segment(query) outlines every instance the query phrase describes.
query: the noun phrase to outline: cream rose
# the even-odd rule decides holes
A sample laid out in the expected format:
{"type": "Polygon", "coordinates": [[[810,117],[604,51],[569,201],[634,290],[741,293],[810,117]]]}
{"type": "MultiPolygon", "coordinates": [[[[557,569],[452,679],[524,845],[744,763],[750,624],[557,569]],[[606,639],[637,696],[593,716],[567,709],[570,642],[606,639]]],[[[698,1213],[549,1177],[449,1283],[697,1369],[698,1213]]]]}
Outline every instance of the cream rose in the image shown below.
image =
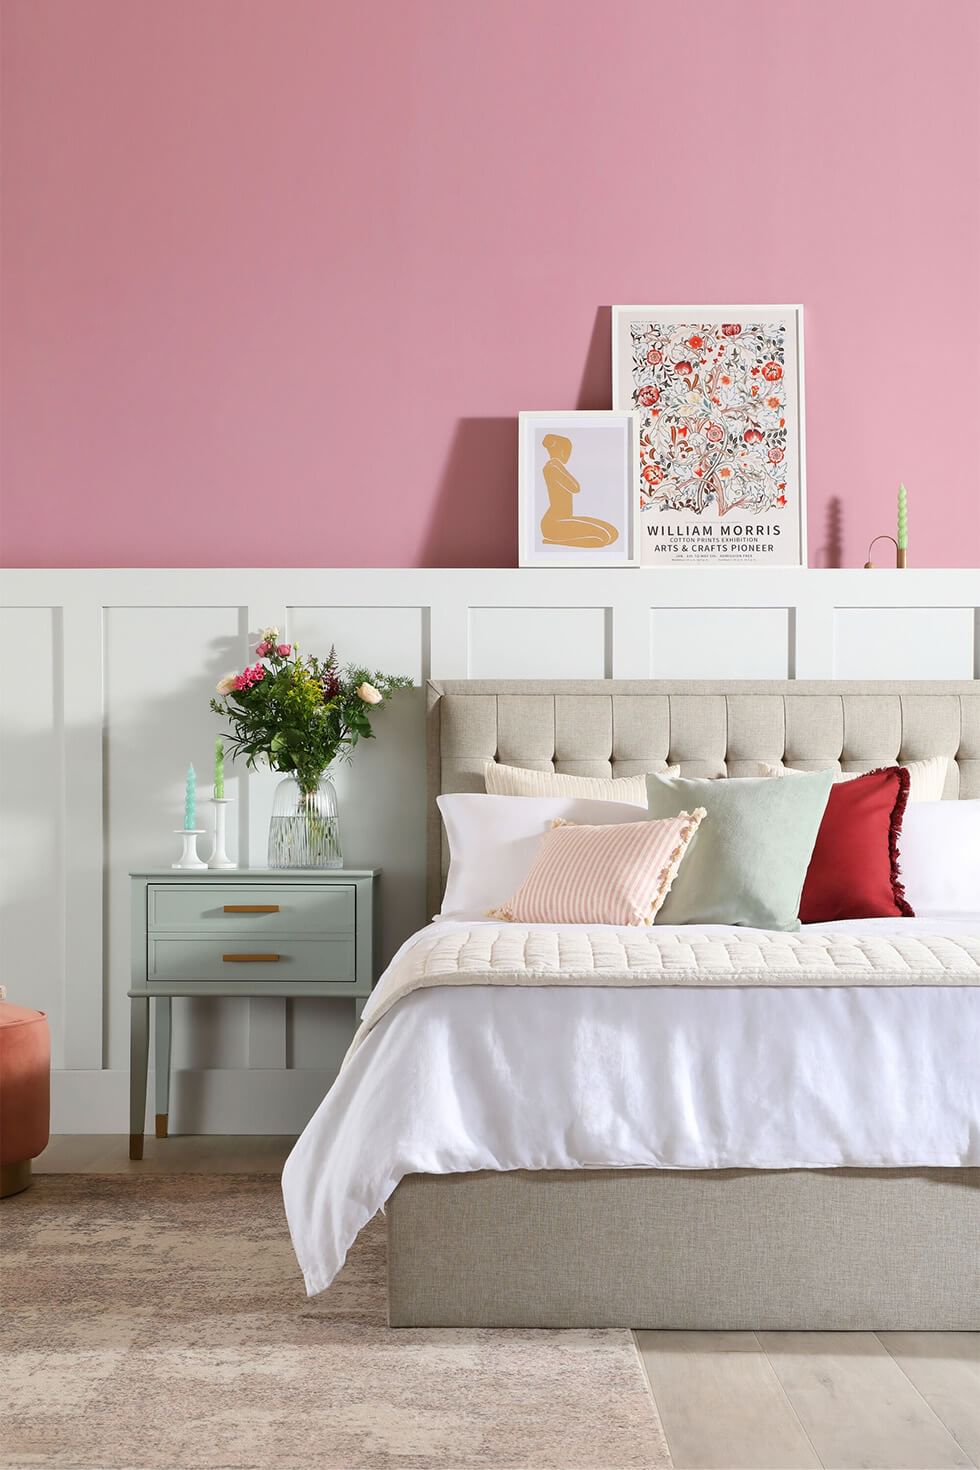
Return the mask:
{"type": "Polygon", "coordinates": [[[237,678],[237,673],[233,671],[220,679],[217,684],[216,689],[218,694],[223,696],[229,694],[234,689],[237,678]]]}
{"type": "Polygon", "coordinates": [[[260,630],[259,642],[275,645],[279,639],[279,627],[271,626],[260,630]]]}
{"type": "Polygon", "coordinates": [[[364,682],[358,688],[356,692],[363,702],[370,705],[376,705],[382,702],[383,697],[375,687],[368,682],[364,682]]]}

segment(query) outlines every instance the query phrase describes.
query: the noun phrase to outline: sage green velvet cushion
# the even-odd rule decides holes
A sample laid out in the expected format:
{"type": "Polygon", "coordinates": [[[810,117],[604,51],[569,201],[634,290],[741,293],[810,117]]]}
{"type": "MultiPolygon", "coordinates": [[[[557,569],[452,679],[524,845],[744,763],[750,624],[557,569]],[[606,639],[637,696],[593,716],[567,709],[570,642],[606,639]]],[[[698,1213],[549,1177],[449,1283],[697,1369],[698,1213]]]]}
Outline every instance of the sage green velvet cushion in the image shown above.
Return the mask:
{"type": "Polygon", "coordinates": [[[715,923],[784,931],[799,929],[798,915],[804,880],[835,775],[825,770],[778,782],[769,778],[713,779],[672,778],[647,774],[648,808],[651,818],[665,818],[701,807],[707,812],[655,922],[659,924],[715,923]]]}

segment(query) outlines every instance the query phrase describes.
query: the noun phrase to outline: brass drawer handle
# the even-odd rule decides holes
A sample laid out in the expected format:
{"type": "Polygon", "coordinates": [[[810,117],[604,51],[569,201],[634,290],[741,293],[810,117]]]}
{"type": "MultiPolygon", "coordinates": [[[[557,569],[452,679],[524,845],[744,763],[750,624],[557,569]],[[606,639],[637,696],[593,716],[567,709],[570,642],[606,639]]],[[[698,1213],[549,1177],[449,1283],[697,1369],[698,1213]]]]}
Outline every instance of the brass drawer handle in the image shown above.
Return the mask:
{"type": "Polygon", "coordinates": [[[279,961],[280,957],[279,953],[259,953],[251,954],[231,953],[221,955],[224,962],[244,963],[275,962],[279,961]]]}
{"type": "Polygon", "coordinates": [[[276,904],[262,905],[251,905],[245,904],[241,905],[225,904],[222,909],[226,913],[275,913],[280,911],[280,905],[276,904]]]}

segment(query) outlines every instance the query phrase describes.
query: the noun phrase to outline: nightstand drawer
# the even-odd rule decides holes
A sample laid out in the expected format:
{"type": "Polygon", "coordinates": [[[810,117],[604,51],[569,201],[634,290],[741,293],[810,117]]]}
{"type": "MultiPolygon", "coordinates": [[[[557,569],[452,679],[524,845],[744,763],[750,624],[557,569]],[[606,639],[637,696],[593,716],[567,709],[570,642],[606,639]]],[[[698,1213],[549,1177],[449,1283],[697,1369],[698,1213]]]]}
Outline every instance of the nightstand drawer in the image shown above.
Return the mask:
{"type": "Polygon", "coordinates": [[[234,985],[247,985],[251,982],[318,982],[353,984],[355,977],[355,951],[353,938],[296,939],[290,935],[268,936],[260,943],[240,934],[225,939],[148,936],[147,981],[224,981],[234,985]]]}
{"type": "Polygon", "coordinates": [[[301,885],[214,884],[202,883],[147,885],[147,921],[150,931],[176,931],[201,930],[211,934],[239,934],[284,933],[296,934],[353,933],[355,917],[355,887],[343,884],[301,885]]]}

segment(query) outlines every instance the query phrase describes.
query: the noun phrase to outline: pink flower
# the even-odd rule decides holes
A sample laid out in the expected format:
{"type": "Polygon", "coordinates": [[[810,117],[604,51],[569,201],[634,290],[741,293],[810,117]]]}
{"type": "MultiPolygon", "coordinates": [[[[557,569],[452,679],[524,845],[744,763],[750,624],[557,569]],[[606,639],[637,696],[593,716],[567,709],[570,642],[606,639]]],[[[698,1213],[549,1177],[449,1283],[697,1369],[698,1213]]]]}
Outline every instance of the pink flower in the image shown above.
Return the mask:
{"type": "Polygon", "coordinates": [[[643,385],[637,390],[636,395],[637,402],[644,407],[649,407],[657,403],[660,397],[660,391],[654,385],[643,385]]]}
{"type": "Polygon", "coordinates": [[[265,641],[258,643],[255,650],[256,656],[260,658],[268,655],[272,650],[272,645],[265,641]]]}
{"type": "Polygon", "coordinates": [[[277,655],[283,658],[287,658],[291,651],[291,643],[281,643],[276,646],[276,650],[277,655]]]}
{"type": "Polygon", "coordinates": [[[651,366],[658,366],[663,360],[662,352],[655,348],[650,348],[646,354],[646,362],[651,366]]]}
{"type": "Polygon", "coordinates": [[[247,668],[236,678],[234,687],[237,692],[247,691],[256,683],[261,681],[265,677],[266,669],[262,664],[257,663],[253,666],[247,668]]]}

